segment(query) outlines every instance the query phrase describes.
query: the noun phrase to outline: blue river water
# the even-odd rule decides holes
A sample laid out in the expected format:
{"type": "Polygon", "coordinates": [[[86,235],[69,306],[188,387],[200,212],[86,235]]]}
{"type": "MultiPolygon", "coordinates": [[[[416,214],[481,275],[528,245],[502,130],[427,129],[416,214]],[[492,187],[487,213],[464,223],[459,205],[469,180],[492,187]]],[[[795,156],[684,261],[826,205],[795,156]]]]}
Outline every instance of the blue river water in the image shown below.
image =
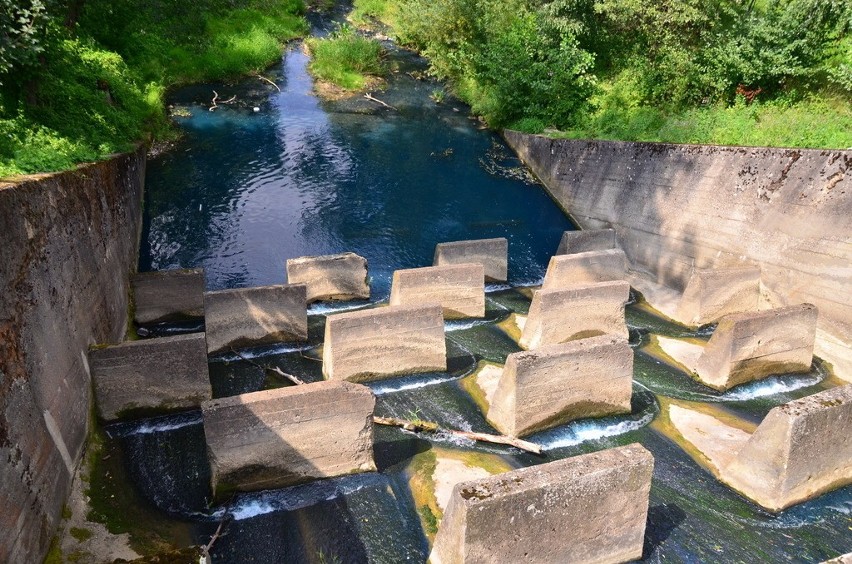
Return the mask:
{"type": "Polygon", "coordinates": [[[325,103],[315,96],[305,54],[294,47],[272,75],[282,92],[258,79],[234,85],[193,86],[175,93],[173,103],[182,110],[177,118],[184,134],[171,151],[149,161],[140,271],[204,267],[208,290],[284,283],[286,258],[351,251],[368,259],[374,299],[387,297],[393,270],[431,265],[436,242],[507,236],[510,244],[510,282],[530,284],[540,279],[563,231],[573,226],[538,184],[524,170],[495,133],[480,130],[465,108],[449,100],[439,105],[428,98],[436,84],[415,79],[407,73],[422,69],[422,60],[398,51],[387,91],[375,95],[396,109],[391,109],[363,98],[325,103]],[[208,111],[215,90],[224,101],[236,95],[236,101],[208,111]]]}

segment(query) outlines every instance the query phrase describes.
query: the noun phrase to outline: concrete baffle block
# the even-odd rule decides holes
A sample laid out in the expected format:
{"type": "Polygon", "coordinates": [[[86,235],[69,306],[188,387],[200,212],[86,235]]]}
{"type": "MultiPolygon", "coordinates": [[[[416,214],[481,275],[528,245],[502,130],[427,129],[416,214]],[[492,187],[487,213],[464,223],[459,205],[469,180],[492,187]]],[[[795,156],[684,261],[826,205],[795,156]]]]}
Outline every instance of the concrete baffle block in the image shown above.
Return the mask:
{"type": "Polygon", "coordinates": [[[304,284],[307,288],[307,299],[308,303],[327,300],[365,300],[370,298],[370,288],[367,281],[367,259],[351,252],[331,255],[319,256],[308,256],[286,260],[286,267],[288,283],[293,284],[304,284]]]}
{"type": "Polygon", "coordinates": [[[818,312],[816,307],[810,304],[801,305],[749,313],[734,314],[724,317],[717,326],[702,355],[698,358],[695,372],[702,383],[717,390],[723,391],[737,385],[766,377],[773,374],[803,372],[810,371],[812,362],[818,312]]]}
{"type": "Polygon", "coordinates": [[[576,285],[621,280],[625,280],[627,275],[627,263],[625,253],[617,248],[603,251],[593,251],[564,255],[557,255],[551,258],[541,289],[553,289],[564,288],[576,285]]]}
{"type": "Polygon", "coordinates": [[[369,387],[345,382],[320,382],[252,393],[206,402],[201,406],[214,495],[220,499],[235,491],[252,491],[279,488],[324,478],[376,470],[373,455],[373,415],[375,399],[369,387]]]}
{"type": "Polygon", "coordinates": [[[427,267],[394,271],[390,300],[390,306],[436,303],[442,305],[444,317],[450,319],[473,317],[480,318],[485,316],[484,269],[483,264],[463,264],[427,267]]]}
{"type": "Polygon", "coordinates": [[[852,384],[831,389],[773,408],[752,434],[736,428],[710,415],[675,405],[669,407],[669,417],[679,434],[701,453],[719,479],[756,503],[771,511],[776,512],[852,483],[852,410],[852,384]]]}
{"type": "Polygon", "coordinates": [[[629,298],[630,285],[623,281],[614,281],[594,284],[580,285],[563,289],[541,290],[535,292],[522,332],[519,344],[527,350],[535,349],[543,345],[557,344],[600,335],[612,335],[627,338],[628,332],[624,315],[625,306],[629,298]]]}
{"type": "Polygon", "coordinates": [[[625,339],[612,336],[599,336],[556,345],[543,346],[535,350],[509,354],[487,414],[488,421],[503,434],[518,437],[557,426],[576,419],[630,413],[631,405],[633,370],[633,352],[625,339]]]}
{"type": "Polygon", "coordinates": [[[689,325],[702,325],[715,322],[725,315],[736,313],[757,311],[760,297],[760,287],[761,271],[758,266],[745,265],[721,268],[703,269],[694,269],[684,290],[676,316],[678,320],[689,325]]]}
{"type": "Polygon", "coordinates": [[[326,320],[323,353],[323,374],[328,380],[371,381],[403,374],[447,370],[446,346],[442,308],[436,304],[409,306],[394,306],[330,315],[326,320]]]}
{"type": "Polygon", "coordinates": [[[430,557],[432,564],[468,564],[502,562],[550,563],[565,562],[577,563],[626,562],[640,558],[642,554],[654,460],[650,452],[637,443],[625,446],[559,460],[456,485],[440,525],[430,557]]]}
{"type": "Polygon", "coordinates": [[[618,248],[617,247],[616,233],[614,229],[589,229],[583,230],[565,231],[562,237],[556,255],[572,254],[593,251],[600,251],[618,248]]]}
{"type": "Polygon", "coordinates": [[[302,341],[307,340],[307,290],[305,285],[295,285],[291,284],[207,292],[204,296],[205,303],[208,352],[212,354],[238,348],[279,342],[302,341]]]}
{"type": "Polygon", "coordinates": [[[474,263],[483,265],[485,280],[491,282],[503,282],[507,281],[508,263],[508,240],[504,238],[472,240],[441,243],[436,246],[433,264],[439,266],[458,264],[474,263]]]}
{"type": "Polygon", "coordinates": [[[102,419],[108,421],[136,415],[143,416],[158,412],[193,408],[212,397],[211,385],[209,379],[205,338],[203,333],[128,342],[89,351],[89,365],[92,377],[98,415],[102,419]]]}
{"type": "Polygon", "coordinates": [[[137,324],[147,324],[172,321],[180,321],[204,317],[204,300],[205,282],[203,269],[180,269],[140,273],[130,276],[135,306],[134,318],[137,324]]]}

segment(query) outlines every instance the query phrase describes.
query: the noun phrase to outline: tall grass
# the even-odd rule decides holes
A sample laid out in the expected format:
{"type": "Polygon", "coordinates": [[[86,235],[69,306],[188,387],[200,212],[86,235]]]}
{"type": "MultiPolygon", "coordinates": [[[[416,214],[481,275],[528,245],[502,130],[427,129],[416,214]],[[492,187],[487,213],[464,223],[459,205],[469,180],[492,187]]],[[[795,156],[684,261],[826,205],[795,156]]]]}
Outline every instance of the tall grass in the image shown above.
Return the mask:
{"type": "Polygon", "coordinates": [[[365,87],[368,76],[382,75],[385,71],[382,59],[382,48],[379,42],[362,36],[349,26],[343,26],[325,39],[315,38],[309,39],[307,43],[312,55],[310,70],[316,77],[346,90],[358,90],[365,87]]]}

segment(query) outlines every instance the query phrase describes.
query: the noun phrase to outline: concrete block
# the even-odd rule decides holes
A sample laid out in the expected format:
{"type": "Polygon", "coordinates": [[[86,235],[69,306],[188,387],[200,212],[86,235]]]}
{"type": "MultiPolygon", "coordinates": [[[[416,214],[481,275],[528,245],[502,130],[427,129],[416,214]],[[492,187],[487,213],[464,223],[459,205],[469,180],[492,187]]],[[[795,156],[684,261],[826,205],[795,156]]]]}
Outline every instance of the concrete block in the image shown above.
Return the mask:
{"type": "Polygon", "coordinates": [[[204,293],[208,350],[210,354],[251,346],[278,342],[303,341],[307,340],[307,290],[305,285],[276,285],[272,286],[217,291],[204,293]]]}
{"type": "Polygon", "coordinates": [[[444,317],[450,319],[473,317],[485,317],[484,268],[482,264],[467,264],[436,266],[394,271],[390,300],[390,306],[436,303],[442,305],[444,317]]]}
{"type": "Polygon", "coordinates": [[[718,321],[723,316],[734,313],[757,311],[760,297],[760,285],[761,271],[758,266],[745,265],[724,268],[694,269],[687,284],[680,302],[676,316],[678,320],[689,325],[702,325],[718,321]]]}
{"type": "Polygon", "coordinates": [[[365,258],[353,253],[343,253],[334,255],[316,256],[309,256],[286,260],[286,267],[288,283],[293,284],[304,284],[307,288],[307,303],[326,300],[365,300],[370,298],[370,288],[367,282],[367,262],[365,258]]]}
{"type": "Polygon", "coordinates": [[[205,282],[203,269],[179,269],[135,274],[131,276],[131,282],[135,305],[135,321],[139,324],[148,324],[169,321],[177,321],[204,317],[204,300],[205,282]]]}
{"type": "Polygon", "coordinates": [[[211,470],[212,487],[216,498],[221,498],[235,491],[253,491],[279,488],[324,478],[375,470],[372,450],[374,397],[367,387],[346,382],[321,382],[252,393],[205,402],[201,408],[211,470]]]}
{"type": "Polygon", "coordinates": [[[580,563],[625,562],[640,558],[642,554],[653,466],[653,456],[638,443],[543,464],[456,485],[438,531],[430,558],[433,564],[469,564],[503,562],[556,563],[580,563]]]}
{"type": "Polygon", "coordinates": [[[576,419],[630,413],[631,405],[633,370],[633,352],[625,339],[611,336],[600,336],[560,344],[541,347],[536,350],[509,354],[487,414],[488,421],[504,434],[517,437],[554,427],[576,419]]]}
{"type": "Polygon", "coordinates": [[[572,254],[593,251],[600,251],[618,248],[617,247],[616,233],[614,229],[583,229],[585,230],[565,231],[563,235],[556,253],[557,255],[572,254]]]}
{"type": "Polygon", "coordinates": [[[809,372],[812,362],[818,312],[815,306],[808,304],[749,313],[734,314],[724,317],[719,323],[695,367],[695,372],[703,384],[718,390],[726,390],[737,385],[780,373],[809,372]]]}
{"type": "Polygon", "coordinates": [[[147,415],[151,412],[194,408],[212,397],[211,386],[208,373],[206,341],[203,333],[128,342],[90,351],[89,362],[93,383],[98,414],[101,419],[109,421],[136,414],[147,415]]]}
{"type": "Polygon", "coordinates": [[[528,351],[544,345],[556,344],[600,335],[609,335],[620,336],[626,339],[628,335],[624,314],[624,309],[629,297],[629,283],[621,281],[613,281],[594,284],[580,285],[563,289],[541,290],[535,292],[520,338],[520,345],[528,351]]]}
{"type": "Polygon", "coordinates": [[[502,282],[507,281],[508,259],[508,240],[504,238],[486,239],[440,243],[436,247],[433,265],[437,266],[472,263],[482,264],[484,268],[485,281],[502,282]]]}
{"type": "Polygon", "coordinates": [[[567,255],[557,255],[551,258],[542,286],[544,290],[564,288],[576,285],[621,280],[625,280],[627,275],[627,264],[624,252],[618,249],[612,249],[601,251],[592,251],[567,255]]]}
{"type": "Polygon", "coordinates": [[[708,459],[712,468],[721,480],[753,501],[770,510],[776,512],[852,483],[852,411],[852,384],[831,389],[773,408],[752,434],[730,427],[712,416],[676,406],[670,407],[670,418],[680,434],[708,459]],[[723,436],[727,439],[721,447],[718,443],[723,436]]]}
{"type": "Polygon", "coordinates": [[[407,373],[446,371],[447,365],[442,308],[436,304],[407,306],[394,306],[330,315],[326,319],[323,353],[323,375],[330,380],[370,381],[407,373]]]}

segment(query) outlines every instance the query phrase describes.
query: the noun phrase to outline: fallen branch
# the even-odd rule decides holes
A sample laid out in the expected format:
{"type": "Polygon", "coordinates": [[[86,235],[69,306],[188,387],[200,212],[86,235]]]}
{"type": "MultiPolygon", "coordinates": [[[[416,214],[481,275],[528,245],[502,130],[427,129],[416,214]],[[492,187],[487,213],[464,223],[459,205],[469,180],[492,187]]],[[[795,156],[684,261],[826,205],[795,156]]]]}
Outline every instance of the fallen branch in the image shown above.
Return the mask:
{"type": "Polygon", "coordinates": [[[220,522],[215,532],[208,543],[204,546],[201,547],[202,557],[205,564],[211,564],[212,562],[210,551],[215,543],[222,535],[222,530],[226,520],[224,517],[220,522]]]}
{"type": "Polygon", "coordinates": [[[219,96],[217,92],[213,89],[214,96],[211,102],[212,105],[210,106],[209,111],[213,111],[218,107],[218,103],[224,104],[228,104],[233,103],[236,99],[236,95],[235,95],[228,99],[219,101],[219,96]]]}
{"type": "Polygon", "coordinates": [[[279,91],[277,92],[281,92],[280,88],[276,83],[269,79],[259,74],[254,75],[260,79],[265,81],[274,86],[279,91]]]}
{"type": "Polygon", "coordinates": [[[416,420],[418,421],[406,420],[374,416],[373,419],[374,423],[381,425],[400,427],[406,430],[414,432],[424,432],[437,433],[441,432],[478,441],[513,446],[522,450],[537,454],[541,454],[541,449],[540,445],[519,439],[506,436],[464,431],[445,429],[440,428],[438,424],[431,422],[416,420]]]}
{"type": "Polygon", "coordinates": [[[293,375],[286,373],[282,370],[280,368],[261,364],[239,353],[235,349],[231,348],[230,351],[244,361],[249,363],[265,371],[270,371],[275,373],[297,385],[305,384],[306,382],[293,375]]]}
{"type": "Polygon", "coordinates": [[[398,111],[398,109],[374,97],[369,93],[364,93],[364,97],[369,100],[380,104],[385,107],[398,111]]]}

